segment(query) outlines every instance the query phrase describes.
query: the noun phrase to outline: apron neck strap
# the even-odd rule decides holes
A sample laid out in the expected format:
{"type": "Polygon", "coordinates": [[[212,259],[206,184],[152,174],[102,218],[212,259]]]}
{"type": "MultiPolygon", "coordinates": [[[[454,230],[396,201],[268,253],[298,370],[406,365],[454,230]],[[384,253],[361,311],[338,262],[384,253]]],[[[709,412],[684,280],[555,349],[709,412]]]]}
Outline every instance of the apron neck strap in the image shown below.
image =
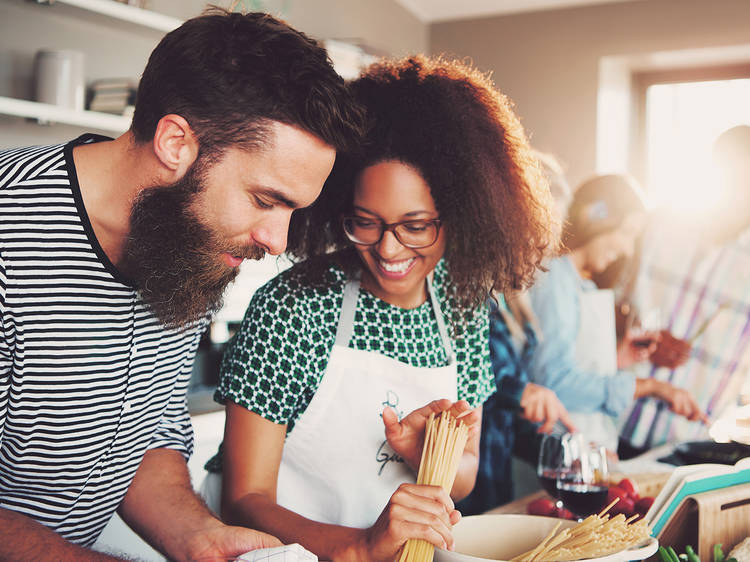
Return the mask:
{"type": "Polygon", "coordinates": [[[441,307],[434,290],[433,291],[432,282],[433,275],[432,272],[427,276],[427,289],[432,305],[438,326],[439,331],[447,357],[447,364],[452,365],[455,361],[452,342],[447,329],[441,307]]]}
{"type": "MultiPolygon", "coordinates": [[[[347,281],[345,285],[342,306],[336,333],[335,345],[348,346],[353,331],[353,327],[361,280],[357,277],[347,281]]],[[[426,279],[428,295],[438,324],[438,329],[447,357],[448,366],[455,362],[452,344],[439,303],[432,287],[432,273],[426,279]]]]}
{"type": "Polygon", "coordinates": [[[335,345],[344,346],[348,346],[352,334],[357,302],[359,293],[360,282],[359,278],[347,280],[345,285],[342,306],[336,333],[335,345]]]}

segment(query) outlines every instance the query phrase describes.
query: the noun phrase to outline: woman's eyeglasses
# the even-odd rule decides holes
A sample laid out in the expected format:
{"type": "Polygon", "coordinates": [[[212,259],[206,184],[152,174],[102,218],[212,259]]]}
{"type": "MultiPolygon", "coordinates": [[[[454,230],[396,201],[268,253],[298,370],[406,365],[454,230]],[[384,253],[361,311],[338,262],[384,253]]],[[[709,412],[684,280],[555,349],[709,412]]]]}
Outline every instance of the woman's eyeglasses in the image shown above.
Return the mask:
{"type": "Polygon", "coordinates": [[[345,216],[342,221],[345,234],[353,243],[361,245],[374,245],[379,243],[386,231],[391,231],[399,242],[407,248],[416,249],[428,247],[434,244],[437,240],[441,223],[440,219],[418,220],[410,220],[387,224],[382,220],[357,216],[345,216]]]}

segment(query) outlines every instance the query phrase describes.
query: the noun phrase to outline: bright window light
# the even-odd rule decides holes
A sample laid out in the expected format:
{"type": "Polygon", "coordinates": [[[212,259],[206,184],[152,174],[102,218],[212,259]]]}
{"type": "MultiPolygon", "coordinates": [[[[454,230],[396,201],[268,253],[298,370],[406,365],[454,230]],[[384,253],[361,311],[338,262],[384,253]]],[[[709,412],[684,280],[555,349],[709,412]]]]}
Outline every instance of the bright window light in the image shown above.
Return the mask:
{"type": "Polygon", "coordinates": [[[711,148],[714,141],[724,130],[739,124],[750,124],[750,79],[726,80],[652,85],[646,91],[647,188],[652,198],[652,203],[658,207],[667,207],[686,214],[695,214],[704,212],[713,206],[719,193],[716,171],[711,158],[711,148]]]}

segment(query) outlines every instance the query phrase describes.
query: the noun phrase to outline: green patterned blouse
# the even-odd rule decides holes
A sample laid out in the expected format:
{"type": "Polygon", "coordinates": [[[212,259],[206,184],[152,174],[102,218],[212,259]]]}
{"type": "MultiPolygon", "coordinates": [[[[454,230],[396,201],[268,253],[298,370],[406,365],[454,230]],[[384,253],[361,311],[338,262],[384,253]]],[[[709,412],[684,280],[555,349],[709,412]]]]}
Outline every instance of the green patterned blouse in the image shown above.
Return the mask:
{"type": "MultiPolygon", "coordinates": [[[[239,330],[230,343],[222,361],[220,381],[215,398],[219,402],[230,400],[275,423],[287,424],[287,434],[312,400],[324,373],[334,344],[346,279],[344,271],[332,263],[328,268],[324,282],[310,283],[301,264],[283,272],[258,290],[253,297],[239,330]]],[[[386,303],[365,290],[360,289],[349,348],[374,351],[419,368],[445,366],[447,359],[430,301],[414,309],[405,309],[386,303]]],[[[458,371],[458,398],[466,400],[474,407],[482,404],[495,390],[489,355],[489,327],[486,307],[481,307],[453,339],[458,371]]],[[[442,259],[435,269],[433,286],[450,332],[454,308],[445,296],[447,269],[442,259]]]]}

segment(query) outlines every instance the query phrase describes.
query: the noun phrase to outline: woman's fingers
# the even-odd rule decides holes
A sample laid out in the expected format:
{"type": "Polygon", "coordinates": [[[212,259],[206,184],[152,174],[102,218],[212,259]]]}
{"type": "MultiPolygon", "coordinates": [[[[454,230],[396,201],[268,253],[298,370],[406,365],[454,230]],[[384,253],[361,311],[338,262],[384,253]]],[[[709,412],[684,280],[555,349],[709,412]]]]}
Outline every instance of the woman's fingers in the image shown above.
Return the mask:
{"type": "Polygon", "coordinates": [[[411,507],[420,507],[427,510],[436,512],[441,508],[445,513],[449,513],[455,509],[454,503],[450,496],[442,487],[438,486],[414,484],[402,484],[391,497],[391,501],[411,507]]]}
{"type": "Polygon", "coordinates": [[[409,539],[423,539],[441,548],[452,548],[453,542],[451,528],[460,518],[449,495],[440,487],[411,484],[402,484],[394,493],[375,525],[369,531],[373,551],[388,553],[394,553],[409,539]]]}
{"type": "Polygon", "coordinates": [[[551,431],[558,420],[562,422],[571,432],[575,432],[576,429],[566,409],[559,400],[554,392],[547,388],[532,383],[528,383],[523,393],[520,405],[523,409],[523,416],[530,421],[543,424],[538,431],[543,433],[547,433],[551,431]]]}
{"type": "Polygon", "coordinates": [[[382,417],[385,428],[386,439],[392,439],[397,438],[403,433],[403,428],[400,423],[397,415],[394,409],[390,407],[386,407],[382,413],[382,417]]]}
{"type": "Polygon", "coordinates": [[[673,412],[679,415],[683,416],[692,421],[700,421],[705,424],[709,424],[709,419],[706,414],[702,411],[693,397],[689,392],[681,389],[675,389],[674,395],[670,407],[673,412]]]}
{"type": "Polygon", "coordinates": [[[439,548],[452,550],[454,542],[451,534],[449,533],[447,538],[435,528],[425,524],[407,520],[392,521],[392,534],[401,537],[408,539],[421,539],[430,543],[439,548]]]}
{"type": "Polygon", "coordinates": [[[453,544],[453,538],[451,530],[452,525],[446,512],[444,518],[440,514],[415,508],[408,508],[402,505],[392,505],[389,514],[390,518],[389,531],[395,536],[401,539],[423,538],[442,548],[450,548],[453,544]],[[433,535],[432,541],[423,536],[413,534],[415,530],[428,531],[433,535]],[[405,533],[400,527],[405,524],[413,531],[405,533]],[[439,542],[434,542],[434,538],[438,538],[439,542]]]}

